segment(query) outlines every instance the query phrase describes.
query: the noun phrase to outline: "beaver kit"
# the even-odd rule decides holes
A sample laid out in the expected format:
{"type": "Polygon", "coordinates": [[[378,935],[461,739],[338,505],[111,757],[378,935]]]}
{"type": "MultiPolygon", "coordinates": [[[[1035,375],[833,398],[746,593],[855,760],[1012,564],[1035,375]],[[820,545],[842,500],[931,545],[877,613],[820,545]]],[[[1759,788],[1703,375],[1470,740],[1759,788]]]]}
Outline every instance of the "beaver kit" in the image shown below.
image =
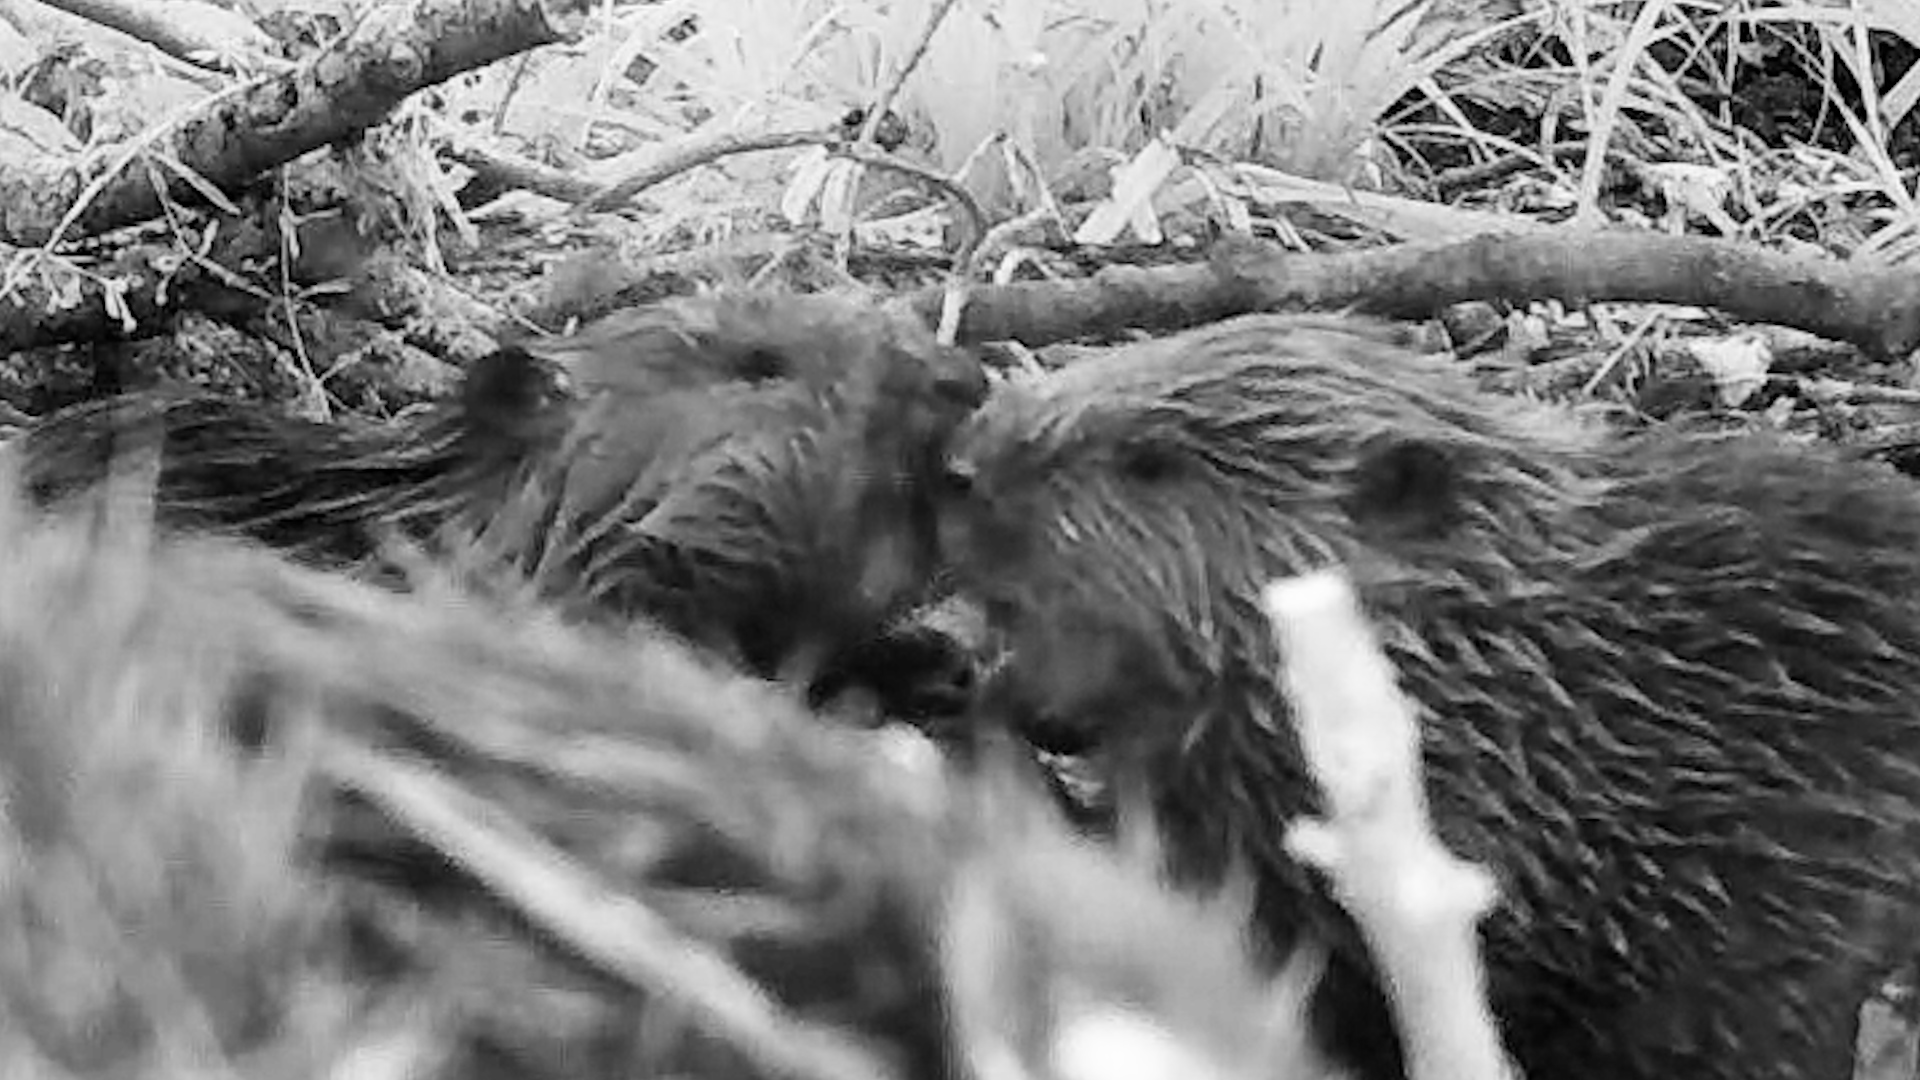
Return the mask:
{"type": "Polygon", "coordinates": [[[569,338],[510,347],[474,363],[459,395],[410,419],[354,427],[289,418],[278,410],[191,392],[151,392],[80,405],[29,429],[14,452],[30,492],[53,504],[98,482],[117,450],[159,447],[158,511],[163,525],[241,532],[328,566],[365,562],[389,533],[424,542],[457,531],[467,555],[530,576],[545,597],[580,611],[647,616],[764,671],[816,658],[865,635],[916,587],[931,556],[930,522],[909,481],[928,472],[938,441],[986,391],[981,367],[963,351],[938,347],[922,324],[849,299],[740,291],[673,301],[614,313],[569,338]]]}
{"type": "Polygon", "coordinates": [[[1920,888],[1920,490],[1904,477],[1767,435],[1607,434],[1563,411],[1479,392],[1463,375],[1406,347],[1391,327],[1351,318],[1255,316],[1102,355],[996,391],[956,439],[940,527],[963,592],[981,604],[1007,652],[982,706],[1044,749],[1082,753],[1111,782],[1149,791],[1181,875],[1206,881],[1243,856],[1258,879],[1258,922],[1282,950],[1304,928],[1333,940],[1336,955],[1317,1006],[1326,1039],[1366,1076],[1398,1076],[1402,1063],[1360,944],[1319,883],[1282,850],[1284,825],[1319,806],[1286,713],[1274,640],[1257,601],[1268,580],[1340,563],[1355,577],[1405,687],[1423,707],[1427,787],[1444,842],[1497,873],[1502,903],[1483,928],[1495,1009],[1517,1062],[1532,1077],[1834,1080],[1849,1075],[1857,1008],[1913,938],[1920,888]]]}

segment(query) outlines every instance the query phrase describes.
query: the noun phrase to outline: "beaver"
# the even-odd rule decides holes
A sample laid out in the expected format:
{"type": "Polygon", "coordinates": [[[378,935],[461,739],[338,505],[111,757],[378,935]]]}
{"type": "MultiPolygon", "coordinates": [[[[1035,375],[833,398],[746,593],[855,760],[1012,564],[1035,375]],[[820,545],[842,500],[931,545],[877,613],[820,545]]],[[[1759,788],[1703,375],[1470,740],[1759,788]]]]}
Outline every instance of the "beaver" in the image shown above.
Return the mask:
{"type": "Polygon", "coordinates": [[[1049,751],[1079,753],[1109,780],[1149,791],[1179,874],[1199,881],[1241,856],[1258,877],[1257,918],[1271,943],[1316,933],[1337,944],[1316,1010],[1330,1044],[1363,1075],[1390,1078],[1403,1070],[1375,980],[1318,882],[1283,851],[1284,824],[1320,805],[1291,728],[1259,591],[1269,579],[1337,565],[1353,574],[1407,692],[1422,705],[1427,788],[1444,842],[1498,875],[1503,901],[1483,927],[1493,1004],[1521,1068],[1537,1077],[1835,1080],[1848,1075],[1857,1008],[1916,926],[1920,844],[1920,492],[1904,476],[1765,433],[1614,432],[1562,408],[1488,394],[1441,361],[1410,348],[1402,328],[1355,317],[1254,315],[1117,351],[996,391],[955,438],[939,526],[958,587],[982,607],[1006,651],[980,708],[1049,751]]]}
{"type": "Polygon", "coordinates": [[[1297,1008],[1310,966],[1275,982],[1249,960],[1241,901],[1176,895],[1148,865],[1079,841],[1012,771],[966,777],[877,754],[876,733],[818,723],[792,700],[643,624],[616,629],[534,616],[438,579],[404,592],[304,566],[243,539],[140,530],[134,515],[36,514],[0,490],[0,838],[17,873],[0,882],[0,1054],[35,1075],[138,1076],[189,1068],[249,1075],[308,1075],[372,1050],[417,1077],[579,1080],[646,1075],[728,1078],[1003,1075],[959,1066],[1021,1061],[1025,1077],[1098,1075],[1054,1066],[1083,1025],[1109,1031],[1129,1012],[1191,1080],[1320,1075],[1297,1008]]]}
{"type": "Polygon", "coordinates": [[[910,480],[931,470],[940,438],[985,394],[985,371],[968,352],[939,346],[913,317],[841,297],[732,291],[616,311],[569,338],[511,345],[473,364],[458,394],[411,417],[380,425],[321,423],[204,393],[155,391],[76,406],[27,430],[14,450],[30,492],[49,505],[98,481],[114,451],[143,429],[157,434],[161,453],[158,504],[163,525],[237,531],[328,566],[365,564],[389,533],[459,551],[475,566],[527,575],[543,596],[582,612],[647,616],[768,674],[868,635],[915,586],[931,557],[931,519],[910,480]]]}

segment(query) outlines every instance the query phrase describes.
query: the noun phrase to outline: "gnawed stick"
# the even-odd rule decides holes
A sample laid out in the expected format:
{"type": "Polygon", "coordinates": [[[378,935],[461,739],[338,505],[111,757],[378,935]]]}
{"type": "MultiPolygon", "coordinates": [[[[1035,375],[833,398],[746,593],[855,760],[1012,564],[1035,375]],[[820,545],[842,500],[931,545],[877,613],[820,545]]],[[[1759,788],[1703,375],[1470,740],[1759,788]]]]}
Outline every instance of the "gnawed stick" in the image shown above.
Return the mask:
{"type": "Polygon", "coordinates": [[[1292,855],[1325,871],[1337,896],[1358,923],[1376,957],[1396,1012],[1412,1080],[1504,1080],[1518,1074],[1503,1050],[1487,1001],[1475,925],[1496,898],[1488,873],[1448,852],[1432,828],[1422,779],[1419,729],[1413,702],[1402,693],[1346,578],[1332,571],[1272,582],[1262,594],[1263,607],[1281,641],[1286,680],[1305,754],[1326,795],[1327,817],[1298,821],[1286,839],[1292,855]]]}

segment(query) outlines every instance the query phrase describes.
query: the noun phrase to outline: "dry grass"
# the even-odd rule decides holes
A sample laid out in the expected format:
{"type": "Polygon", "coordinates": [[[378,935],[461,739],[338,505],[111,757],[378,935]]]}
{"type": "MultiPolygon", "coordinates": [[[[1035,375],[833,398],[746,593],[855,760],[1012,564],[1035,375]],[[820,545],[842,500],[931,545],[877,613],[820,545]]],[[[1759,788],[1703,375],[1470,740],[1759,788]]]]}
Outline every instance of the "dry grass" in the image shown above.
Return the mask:
{"type": "MultiPolygon", "coordinates": [[[[448,99],[483,117],[509,145],[598,159],[586,170],[614,178],[684,140],[828,124],[890,85],[931,23],[938,22],[893,99],[911,134],[900,155],[966,186],[993,221],[1032,242],[1040,223],[1087,244],[1204,237],[1200,223],[1316,248],[1364,237],[1437,239],[1487,230],[1548,222],[1624,224],[1903,259],[1914,249],[1911,145],[1920,69],[1901,70],[1899,44],[1920,43],[1913,5],[1897,0],[1849,3],[1477,0],[1327,3],[1232,0],[1084,0],[769,4],[763,0],[611,6],[580,50],[547,50],[484,72],[448,99]],[[1373,206],[1369,191],[1417,198],[1415,207],[1373,206]]],[[[638,222],[595,221],[639,248],[703,241],[783,215],[794,225],[838,230],[853,212],[879,237],[932,244],[951,215],[938,196],[907,197],[884,177],[854,182],[851,162],[830,185],[822,150],[729,159],[724,169],[697,169],[645,194],[648,211],[638,222]]]]}

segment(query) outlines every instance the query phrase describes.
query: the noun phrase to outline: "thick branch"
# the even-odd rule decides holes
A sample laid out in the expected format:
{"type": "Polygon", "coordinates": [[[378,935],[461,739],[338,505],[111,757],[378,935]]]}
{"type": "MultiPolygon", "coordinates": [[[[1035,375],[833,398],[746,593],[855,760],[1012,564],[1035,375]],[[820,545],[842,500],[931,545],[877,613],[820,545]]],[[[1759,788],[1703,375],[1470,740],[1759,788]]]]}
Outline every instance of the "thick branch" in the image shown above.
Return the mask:
{"type": "MultiPolygon", "coordinates": [[[[1580,232],[1563,229],[1434,244],[1411,244],[1330,256],[1291,254],[1255,242],[1224,243],[1211,264],[1145,268],[1113,265],[1081,281],[1024,282],[973,288],[958,333],[966,341],[1018,340],[1032,347],[1123,328],[1176,329],[1252,311],[1355,307],[1403,317],[1423,317],[1459,301],[1496,299],[1519,303],[1552,298],[1574,304],[1604,301],[1662,302],[1714,308],[1733,318],[1796,328],[1857,345],[1875,355],[1900,358],[1920,347],[1920,276],[1899,268],[1788,255],[1733,241],[1640,233],[1580,232]]],[[[913,306],[931,325],[939,319],[943,291],[934,287],[913,296],[913,306]]]]}
{"type": "MultiPolygon", "coordinates": [[[[222,190],[233,192],[260,173],[328,144],[342,141],[383,120],[411,93],[529,48],[562,40],[571,30],[571,18],[586,0],[418,0],[410,5],[379,8],[348,35],[295,70],[238,87],[159,136],[155,148],[159,157],[173,159],[222,190]]],[[[59,222],[99,171],[100,161],[0,161],[0,240],[18,246],[41,246],[53,239],[59,222]]],[[[152,176],[163,176],[172,199],[200,202],[198,194],[174,169],[124,169],[111,177],[70,226],[73,235],[91,235],[154,218],[162,206],[152,176]]]]}
{"type": "MultiPolygon", "coordinates": [[[[1784,254],[1751,244],[1709,238],[1630,233],[1560,231],[1535,234],[1476,238],[1453,244],[1411,246],[1327,259],[1315,276],[1350,294],[1351,302],[1382,314],[1423,315],[1464,300],[1559,300],[1574,306],[1596,301],[1660,302],[1713,308],[1732,318],[1792,327],[1850,343],[1882,356],[1903,357],[1920,346],[1920,279],[1910,269],[1784,254]]],[[[1259,307],[1288,305],[1295,292],[1285,265],[1266,259],[1266,268],[1250,265],[1259,307]]]]}

